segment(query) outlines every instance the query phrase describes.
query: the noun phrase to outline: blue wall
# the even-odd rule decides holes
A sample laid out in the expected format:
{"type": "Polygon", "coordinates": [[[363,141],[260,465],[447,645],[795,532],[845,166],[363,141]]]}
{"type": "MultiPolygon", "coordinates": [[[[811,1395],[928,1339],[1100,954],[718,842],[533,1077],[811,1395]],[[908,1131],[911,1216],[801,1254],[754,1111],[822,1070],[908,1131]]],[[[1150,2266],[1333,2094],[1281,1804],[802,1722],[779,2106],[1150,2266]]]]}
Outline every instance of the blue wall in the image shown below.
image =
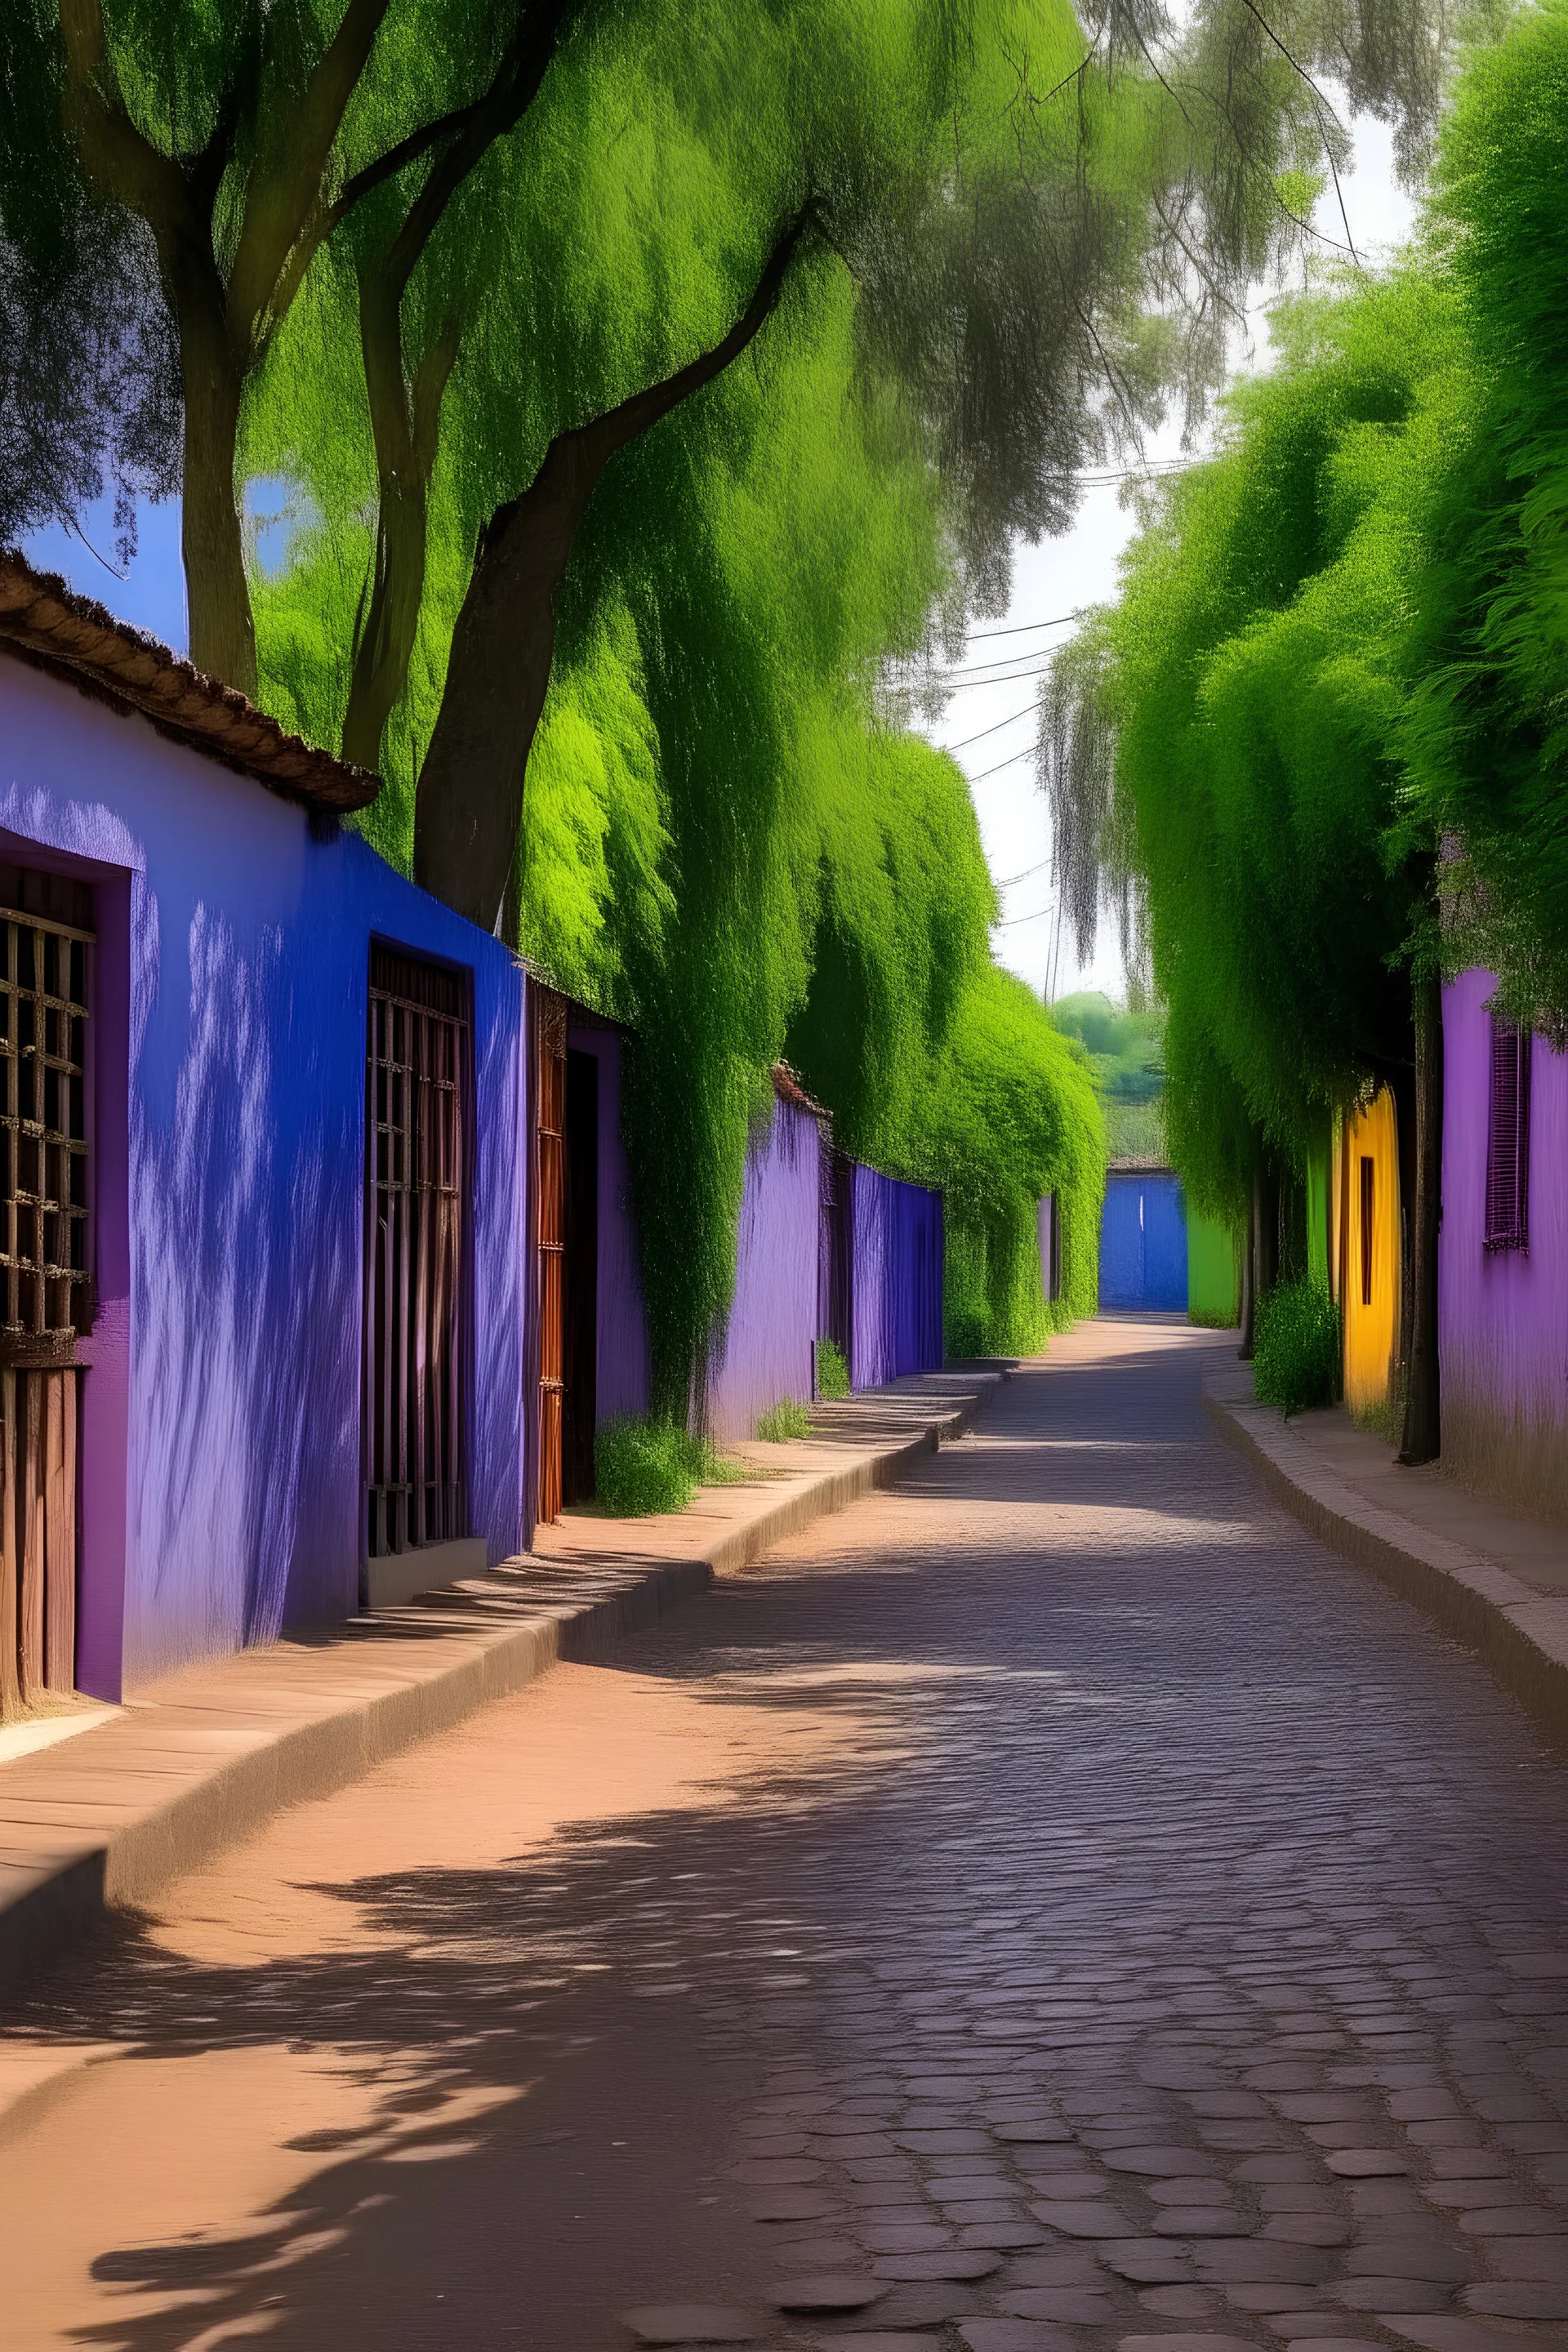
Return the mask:
{"type": "Polygon", "coordinates": [[[877,1386],[899,1377],[940,1369],[943,1361],[942,1304],[944,1229],[942,1195],[857,1163],[852,1171],[853,1230],[851,1280],[852,1324],[850,1374],[855,1390],[877,1386]]]}
{"type": "Polygon", "coordinates": [[[1185,1311],[1187,1304],[1187,1263],[1184,1201],[1179,1179],[1169,1171],[1110,1173],[1108,1177],[1100,1234],[1100,1310],[1185,1311]]]}
{"type": "Polygon", "coordinates": [[[52,677],[0,656],[0,856],[79,871],[98,884],[100,935],[92,1022],[100,1323],[84,1350],[80,1683],[105,1696],[189,1659],[351,1614],[356,1603],[361,1539],[360,1402],[367,964],[372,936],[466,967],[473,974],[476,1139],[471,1234],[470,1524],[496,1559],[518,1549],[522,1531],[526,1172],[522,974],[507,950],[402,880],[354,835],[316,839],[301,809],[52,677]]]}

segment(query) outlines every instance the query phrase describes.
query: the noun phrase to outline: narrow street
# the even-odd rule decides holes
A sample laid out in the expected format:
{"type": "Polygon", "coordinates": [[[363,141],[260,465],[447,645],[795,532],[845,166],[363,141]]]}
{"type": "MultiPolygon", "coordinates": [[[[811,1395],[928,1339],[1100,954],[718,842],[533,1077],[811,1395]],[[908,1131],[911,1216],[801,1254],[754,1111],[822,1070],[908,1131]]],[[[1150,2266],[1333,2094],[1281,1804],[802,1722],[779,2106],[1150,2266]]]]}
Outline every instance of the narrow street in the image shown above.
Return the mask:
{"type": "Polygon", "coordinates": [[[16,2035],[100,2044],[101,2054],[0,2144],[7,2352],[65,2345],[175,2352],[254,2340],[285,2352],[615,2352],[628,2310],[690,2304],[755,2315],[756,2341],[999,2352],[1109,2352],[1118,2345],[1402,2346],[1458,2352],[1568,2344],[1568,1829],[1563,1768],[1476,1662],[1283,1515],[1201,1412],[1202,1370],[1233,1339],[1171,1322],[1089,1322],[1005,1387],[975,1433],[595,1665],[572,1665],[327,1801],[300,1808],[171,1893],[157,1913],[70,1958],[7,2023],[16,2035]]]}

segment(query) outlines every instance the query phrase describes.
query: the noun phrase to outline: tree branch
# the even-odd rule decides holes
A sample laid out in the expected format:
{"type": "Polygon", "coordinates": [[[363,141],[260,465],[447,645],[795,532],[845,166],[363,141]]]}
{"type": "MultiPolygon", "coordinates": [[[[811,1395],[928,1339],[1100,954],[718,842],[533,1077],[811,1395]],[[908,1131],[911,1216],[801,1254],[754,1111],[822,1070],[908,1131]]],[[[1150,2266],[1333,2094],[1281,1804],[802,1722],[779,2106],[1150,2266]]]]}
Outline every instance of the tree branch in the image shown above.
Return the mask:
{"type": "Polygon", "coordinates": [[[304,271],[289,271],[293,250],[320,210],[322,178],[346,109],[369,59],[391,0],[350,0],[337,32],[313,68],[300,100],[289,106],[287,135],[277,138],[271,169],[258,172],[247,193],[243,226],[228,283],[230,330],[237,353],[247,353],[267,336],[267,320],[281,281],[287,277],[292,292],[304,271]]]}
{"type": "Polygon", "coordinates": [[[411,206],[387,259],[393,281],[401,296],[447,205],[495,142],[511,131],[536,97],[553,57],[562,27],[575,0],[541,0],[528,12],[483,98],[468,110],[468,118],[449,147],[437,161],[411,206]]]}
{"type": "Polygon", "coordinates": [[[721,374],[750,346],[778,304],[795,256],[807,237],[821,231],[821,207],[816,196],[808,197],[774,243],[743,313],[720,342],[662,382],[645,388],[586,425],[557,437],[563,442],[579,439],[590,445],[599,466],[721,374]]]}
{"type": "Polygon", "coordinates": [[[101,0],[60,0],[60,20],[67,58],[67,109],[88,169],[107,194],[147,219],[162,249],[189,226],[190,197],[182,171],[139,131],[125,108],[109,58],[101,0]]]}

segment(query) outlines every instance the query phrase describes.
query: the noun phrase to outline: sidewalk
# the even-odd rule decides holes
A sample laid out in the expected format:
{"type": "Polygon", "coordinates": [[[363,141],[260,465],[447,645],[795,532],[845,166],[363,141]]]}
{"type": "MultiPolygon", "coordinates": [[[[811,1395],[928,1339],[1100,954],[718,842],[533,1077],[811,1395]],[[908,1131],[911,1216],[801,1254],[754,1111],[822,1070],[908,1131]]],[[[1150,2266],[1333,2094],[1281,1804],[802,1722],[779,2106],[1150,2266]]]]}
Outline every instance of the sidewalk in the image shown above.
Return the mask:
{"type": "MultiPolygon", "coordinates": [[[[192,1667],[144,1689],[86,1729],[0,1764],[0,1997],[10,1992],[69,1939],[258,1826],[281,1808],[350,1783],[383,1758],[446,1728],[564,1658],[586,1659],[823,1515],[893,1479],[914,1458],[963,1433],[1008,1372],[994,1365],[921,1376],[816,1411],[814,1437],[797,1444],[735,1445],[726,1450],[757,1465],[756,1480],[703,1490],[687,1512],[631,1522],[578,1510],[540,1532],[536,1551],[392,1611],[192,1667]]],[[[47,2086],[0,2052],[0,2113],[47,2086]]]]}
{"type": "Polygon", "coordinates": [[[1436,1465],[1402,1469],[1385,1443],[1358,1427],[1342,1409],[1311,1411],[1284,1422],[1277,1410],[1255,1402],[1250,1368],[1228,1357],[1205,1382],[1205,1402],[1229,1441],[1258,1464],[1276,1497],[1323,1541],[1372,1571],[1481,1656],[1498,1681],[1519,1698],[1555,1738],[1568,1742],[1568,1531],[1514,1516],[1460,1486],[1436,1465]]]}

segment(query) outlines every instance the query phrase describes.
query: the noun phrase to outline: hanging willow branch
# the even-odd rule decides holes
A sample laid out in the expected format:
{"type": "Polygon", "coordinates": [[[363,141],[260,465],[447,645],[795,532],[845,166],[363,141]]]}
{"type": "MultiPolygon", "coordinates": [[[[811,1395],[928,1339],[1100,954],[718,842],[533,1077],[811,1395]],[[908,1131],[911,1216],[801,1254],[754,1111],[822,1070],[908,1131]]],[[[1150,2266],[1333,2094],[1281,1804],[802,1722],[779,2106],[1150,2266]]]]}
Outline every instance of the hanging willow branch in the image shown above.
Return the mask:
{"type": "Polygon", "coordinates": [[[1102,914],[1114,917],[1131,991],[1142,995],[1151,990],[1144,890],[1137,865],[1135,814],[1117,787],[1115,720],[1110,691],[1111,651],[1102,628],[1092,614],[1078,635],[1056,656],[1041,683],[1037,776],[1049,808],[1055,871],[1063,919],[1071,924],[1079,962],[1086,965],[1092,957],[1102,914]]]}

